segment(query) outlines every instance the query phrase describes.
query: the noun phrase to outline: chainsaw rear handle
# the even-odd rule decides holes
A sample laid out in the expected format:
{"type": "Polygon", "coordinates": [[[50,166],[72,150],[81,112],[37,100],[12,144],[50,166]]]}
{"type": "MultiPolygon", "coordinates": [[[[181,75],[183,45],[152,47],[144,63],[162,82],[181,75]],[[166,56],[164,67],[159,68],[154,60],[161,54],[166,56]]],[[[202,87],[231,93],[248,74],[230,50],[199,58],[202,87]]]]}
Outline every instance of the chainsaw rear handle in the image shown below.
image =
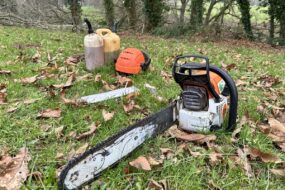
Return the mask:
{"type": "MultiPolygon", "coordinates": [[[[220,97],[214,89],[210,81],[210,66],[208,57],[200,55],[187,55],[183,56],[177,56],[174,63],[174,66],[178,64],[178,61],[182,59],[189,58],[196,58],[205,60],[205,63],[207,63],[203,66],[199,63],[194,64],[190,66],[187,68],[184,67],[184,65],[183,65],[183,69],[196,70],[206,70],[207,84],[206,84],[208,87],[212,95],[214,96],[215,102],[220,102],[220,97]]],[[[180,81],[177,79],[175,79],[177,83],[181,85],[181,82],[184,80],[180,81]]],[[[175,70],[173,70],[173,74],[175,77],[175,70]]],[[[174,69],[176,67],[173,67],[173,68],[174,69]]]]}
{"type": "Polygon", "coordinates": [[[176,62],[180,59],[187,58],[192,58],[190,57],[204,59],[206,62],[206,64],[194,63],[187,63],[183,64],[183,69],[196,70],[206,70],[208,77],[210,71],[215,73],[217,74],[224,80],[229,91],[230,98],[229,115],[228,125],[226,129],[228,131],[232,131],[235,129],[236,125],[237,114],[238,100],[238,93],[237,88],[234,81],[227,72],[223,70],[216,66],[210,65],[209,62],[208,58],[203,56],[189,55],[191,56],[178,56],[175,60],[175,62],[173,68],[173,76],[176,82],[180,84],[180,83],[186,79],[190,75],[181,76],[177,76],[176,71],[177,67],[179,67],[176,62]]]}

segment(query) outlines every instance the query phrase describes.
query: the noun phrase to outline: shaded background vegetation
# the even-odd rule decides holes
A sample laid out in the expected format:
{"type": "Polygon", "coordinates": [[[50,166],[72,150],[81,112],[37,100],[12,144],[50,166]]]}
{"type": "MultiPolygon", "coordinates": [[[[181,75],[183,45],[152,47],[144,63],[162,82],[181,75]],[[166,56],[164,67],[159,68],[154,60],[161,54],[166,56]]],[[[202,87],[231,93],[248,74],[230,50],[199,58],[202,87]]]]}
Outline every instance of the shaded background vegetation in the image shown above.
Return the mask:
{"type": "Polygon", "coordinates": [[[251,40],[261,41],[270,43],[274,45],[285,45],[285,1],[281,0],[126,0],[122,1],[116,0],[48,0],[44,1],[28,0],[4,0],[0,2],[0,24],[5,25],[11,25],[34,26],[48,28],[72,29],[75,31],[83,30],[82,17],[86,16],[90,18],[96,27],[111,27],[115,24],[119,25],[120,30],[132,30],[143,33],[148,32],[155,34],[169,36],[174,36],[199,34],[211,38],[216,39],[222,37],[239,38],[247,38],[251,40]]]}

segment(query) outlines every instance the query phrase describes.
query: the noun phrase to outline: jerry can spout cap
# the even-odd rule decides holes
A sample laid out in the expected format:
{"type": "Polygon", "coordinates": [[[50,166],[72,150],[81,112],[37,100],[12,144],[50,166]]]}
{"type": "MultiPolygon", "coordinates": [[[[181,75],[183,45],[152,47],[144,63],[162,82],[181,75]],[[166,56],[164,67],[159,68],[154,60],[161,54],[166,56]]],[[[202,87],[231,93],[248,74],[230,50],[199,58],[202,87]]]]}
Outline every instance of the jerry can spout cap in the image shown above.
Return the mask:
{"type": "Polygon", "coordinates": [[[84,22],[87,24],[88,30],[88,34],[90,34],[94,33],[94,31],[90,22],[87,18],[84,18],[84,22]]]}

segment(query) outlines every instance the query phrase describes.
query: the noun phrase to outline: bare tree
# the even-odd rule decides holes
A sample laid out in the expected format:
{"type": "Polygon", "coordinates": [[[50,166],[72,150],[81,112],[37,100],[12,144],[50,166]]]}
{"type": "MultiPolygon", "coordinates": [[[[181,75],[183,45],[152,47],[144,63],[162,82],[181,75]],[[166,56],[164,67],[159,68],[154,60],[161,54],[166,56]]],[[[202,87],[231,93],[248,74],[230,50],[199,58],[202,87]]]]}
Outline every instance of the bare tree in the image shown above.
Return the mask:
{"type": "Polygon", "coordinates": [[[48,0],[44,1],[32,0],[2,0],[0,4],[0,23],[6,25],[13,25],[32,26],[45,27],[50,24],[65,24],[69,22],[70,18],[70,12],[66,9],[60,7],[57,0],[48,0]]]}
{"type": "Polygon", "coordinates": [[[187,6],[190,1],[191,0],[180,0],[181,2],[180,15],[179,22],[182,26],[184,23],[184,21],[186,9],[187,6]]]}

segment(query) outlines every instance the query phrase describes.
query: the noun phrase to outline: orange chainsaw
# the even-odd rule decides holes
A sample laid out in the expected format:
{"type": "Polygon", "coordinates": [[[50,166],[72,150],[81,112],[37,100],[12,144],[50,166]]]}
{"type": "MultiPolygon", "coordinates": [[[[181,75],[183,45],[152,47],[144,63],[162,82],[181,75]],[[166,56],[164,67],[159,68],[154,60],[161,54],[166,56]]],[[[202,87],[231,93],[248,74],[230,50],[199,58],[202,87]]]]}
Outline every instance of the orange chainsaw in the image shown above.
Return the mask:
{"type": "Polygon", "coordinates": [[[188,56],[180,56],[175,59],[173,70],[173,76],[175,80],[181,87],[181,95],[167,107],[160,111],[143,119],[136,123],[128,127],[92,148],[87,151],[78,157],[70,161],[60,175],[59,189],[78,189],[91,182],[95,179],[106,169],[116,164],[123,158],[131,153],[148,139],[161,133],[170,128],[173,124],[177,124],[182,130],[194,132],[214,132],[218,130],[233,131],[236,125],[238,98],[237,88],[233,80],[228,73],[216,66],[210,65],[207,57],[194,55],[188,56]],[[201,64],[190,60],[198,58],[204,60],[205,64],[201,64]],[[223,125],[227,114],[229,115],[228,121],[227,125],[223,125]]]}

